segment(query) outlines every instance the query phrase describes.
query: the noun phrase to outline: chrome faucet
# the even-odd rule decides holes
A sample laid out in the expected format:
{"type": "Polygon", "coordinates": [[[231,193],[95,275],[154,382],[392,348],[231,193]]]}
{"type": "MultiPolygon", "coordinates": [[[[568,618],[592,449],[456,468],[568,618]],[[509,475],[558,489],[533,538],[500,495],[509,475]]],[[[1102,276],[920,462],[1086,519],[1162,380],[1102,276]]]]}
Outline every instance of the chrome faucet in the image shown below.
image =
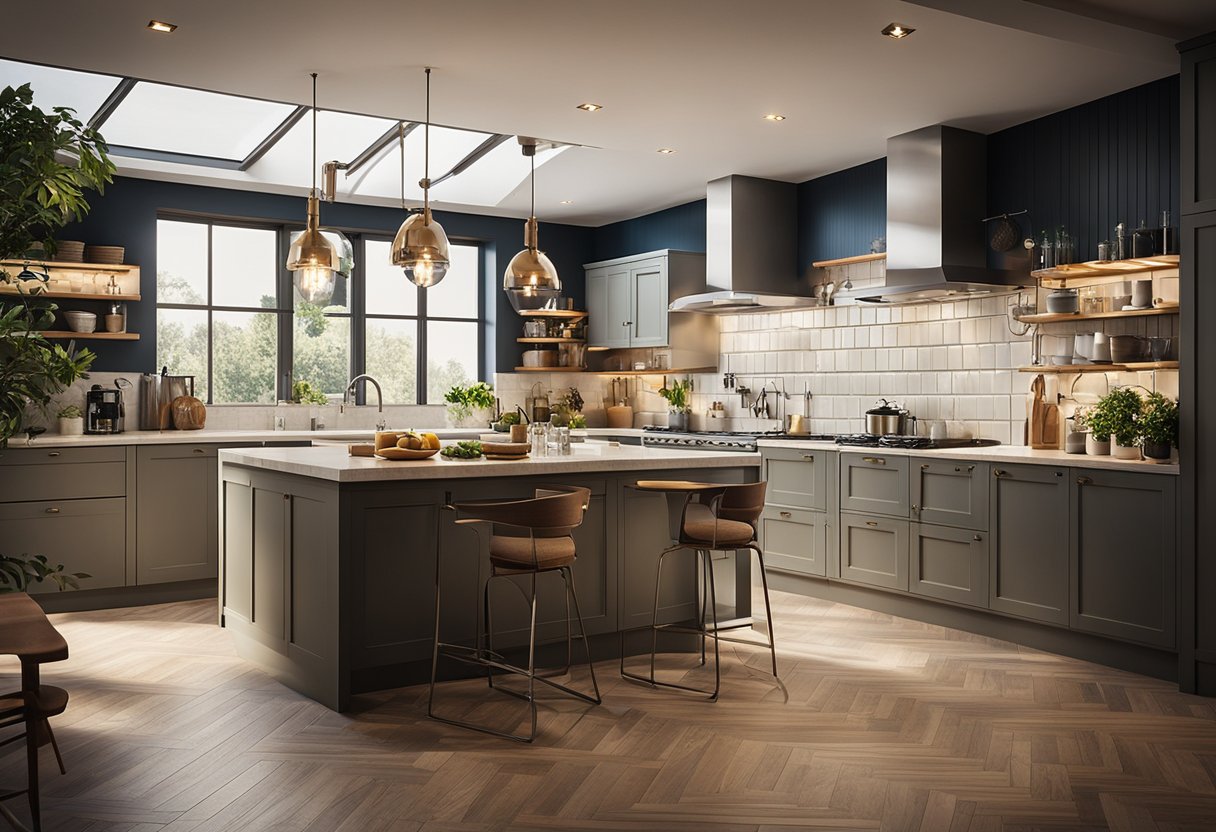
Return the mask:
{"type": "Polygon", "coordinates": [[[378,404],[378,411],[381,415],[376,425],[376,429],[380,431],[384,430],[387,425],[383,416],[383,397],[381,385],[375,378],[368,374],[360,374],[349,381],[344,390],[342,403],[340,406],[340,414],[344,412],[345,406],[350,403],[350,395],[359,381],[364,380],[370,382],[377,392],[378,404]]]}

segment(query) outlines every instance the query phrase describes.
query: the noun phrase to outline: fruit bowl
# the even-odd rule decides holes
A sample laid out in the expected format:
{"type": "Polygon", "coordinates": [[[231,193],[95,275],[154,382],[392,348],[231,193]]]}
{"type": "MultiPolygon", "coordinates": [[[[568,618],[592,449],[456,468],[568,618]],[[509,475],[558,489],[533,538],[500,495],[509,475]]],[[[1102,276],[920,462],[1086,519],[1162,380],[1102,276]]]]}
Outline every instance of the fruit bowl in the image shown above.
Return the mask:
{"type": "Polygon", "coordinates": [[[439,448],[417,450],[394,447],[388,447],[375,451],[375,456],[381,459],[393,461],[409,461],[426,459],[434,456],[439,452],[439,448]]]}

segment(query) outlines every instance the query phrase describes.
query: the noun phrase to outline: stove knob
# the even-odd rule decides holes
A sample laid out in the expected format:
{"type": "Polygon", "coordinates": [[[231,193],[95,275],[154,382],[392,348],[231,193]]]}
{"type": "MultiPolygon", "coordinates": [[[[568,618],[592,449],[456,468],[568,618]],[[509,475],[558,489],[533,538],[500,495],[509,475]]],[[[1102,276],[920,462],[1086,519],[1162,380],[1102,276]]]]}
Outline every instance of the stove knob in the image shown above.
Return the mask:
{"type": "Polygon", "coordinates": [[[705,440],[700,439],[696,439],[695,441],[695,445],[699,446],[705,444],[705,440]]]}

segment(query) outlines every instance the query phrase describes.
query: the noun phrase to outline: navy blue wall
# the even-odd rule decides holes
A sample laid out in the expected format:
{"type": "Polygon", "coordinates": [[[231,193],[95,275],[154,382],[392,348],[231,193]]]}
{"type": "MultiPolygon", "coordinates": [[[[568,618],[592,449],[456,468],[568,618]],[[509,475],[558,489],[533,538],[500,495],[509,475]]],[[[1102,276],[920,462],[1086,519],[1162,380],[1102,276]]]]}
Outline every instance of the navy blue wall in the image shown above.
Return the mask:
{"type": "MultiPolygon", "coordinates": [[[[98,354],[95,369],[107,371],[155,371],[156,360],[155,333],[156,218],[159,211],[176,211],[261,221],[301,223],[306,214],[305,199],[247,191],[185,185],[119,177],[103,196],[92,199],[92,211],[82,223],[61,233],[62,239],[80,239],[90,243],[126,246],[126,262],[141,265],[142,301],[128,305],[129,329],[142,335],[138,342],[89,343],[98,354]]],[[[494,304],[487,316],[491,323],[486,350],[488,371],[510,369],[518,362],[517,319],[501,288],[501,273],[507,261],[523,244],[522,220],[443,212],[435,212],[450,237],[482,241],[486,254],[486,295],[494,304]]],[[[540,243],[562,274],[565,292],[581,308],[584,302],[583,265],[592,246],[592,228],[541,223],[540,243]]],[[[323,225],[393,235],[404,217],[400,210],[338,203],[321,205],[323,225]]]]}
{"type": "Polygon", "coordinates": [[[847,257],[870,252],[872,240],[886,234],[886,159],[880,159],[807,181],[798,185],[798,258],[800,274],[805,273],[813,261],[847,257]]]}
{"type": "Polygon", "coordinates": [[[703,253],[706,249],[706,201],[702,199],[636,218],[606,225],[595,229],[590,261],[617,258],[662,249],[672,249],[703,253]]]}

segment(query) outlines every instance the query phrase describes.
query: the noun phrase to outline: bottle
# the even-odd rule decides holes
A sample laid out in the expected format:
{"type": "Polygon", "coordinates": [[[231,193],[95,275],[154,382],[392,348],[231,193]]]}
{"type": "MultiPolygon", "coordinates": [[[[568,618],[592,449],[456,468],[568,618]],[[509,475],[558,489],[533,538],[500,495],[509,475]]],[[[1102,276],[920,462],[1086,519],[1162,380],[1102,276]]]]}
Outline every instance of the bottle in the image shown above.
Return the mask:
{"type": "Polygon", "coordinates": [[[1115,244],[1113,254],[1113,259],[1118,260],[1123,260],[1128,258],[1128,252],[1126,232],[1126,223],[1120,222],[1115,229],[1115,244]]]}

